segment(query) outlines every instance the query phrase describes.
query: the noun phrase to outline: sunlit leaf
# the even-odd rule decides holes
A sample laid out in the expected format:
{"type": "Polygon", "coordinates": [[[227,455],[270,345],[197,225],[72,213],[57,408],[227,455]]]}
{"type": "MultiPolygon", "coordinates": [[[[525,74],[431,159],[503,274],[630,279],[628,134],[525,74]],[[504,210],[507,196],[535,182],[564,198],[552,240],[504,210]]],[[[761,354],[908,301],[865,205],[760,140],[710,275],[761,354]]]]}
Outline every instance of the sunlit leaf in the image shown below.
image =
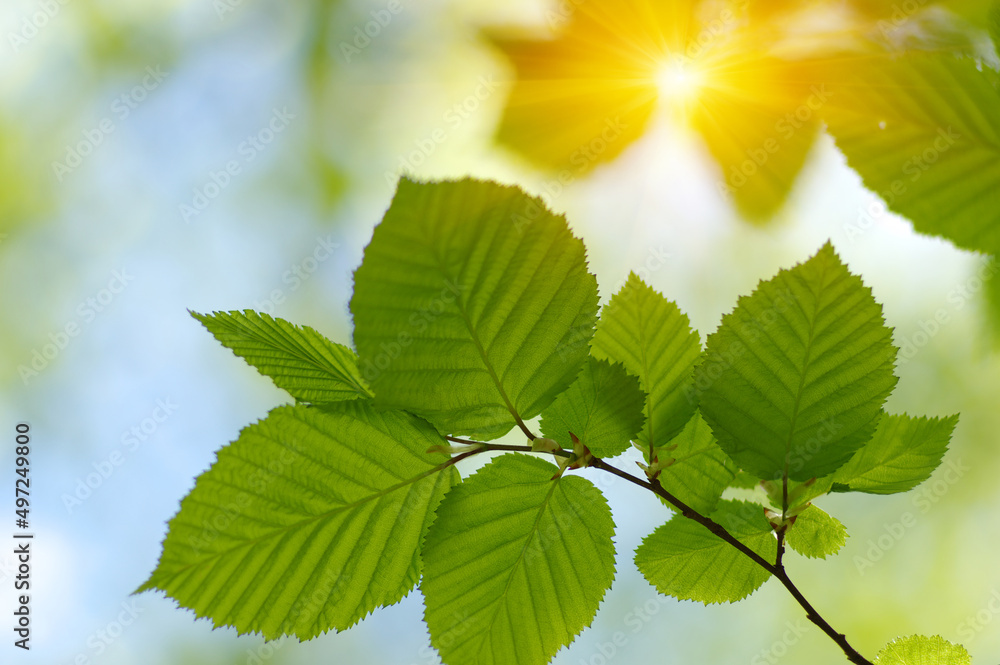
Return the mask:
{"type": "Polygon", "coordinates": [[[792,525],[788,528],[785,538],[786,544],[798,553],[811,558],[825,558],[838,552],[846,543],[847,531],[843,524],[825,512],[815,506],[809,506],[806,510],[799,514],[792,525]]]}
{"type": "Polygon", "coordinates": [[[498,139],[540,165],[564,172],[567,182],[621,153],[630,143],[643,134],[657,104],[659,71],[672,57],[683,53],[695,28],[695,1],[652,3],[636,0],[589,0],[583,3],[566,3],[550,15],[550,24],[556,35],[554,39],[529,39],[492,36],[494,42],[514,67],[515,78],[498,131],[498,139]]]}
{"type": "Polygon", "coordinates": [[[597,457],[614,457],[627,450],[642,427],[644,421],[643,410],[645,394],[640,390],[638,379],[626,373],[622,366],[590,357],[576,381],[543,412],[540,425],[543,435],[560,443],[564,448],[573,449],[574,445],[569,433],[573,434],[597,457]]]}
{"type": "Polygon", "coordinates": [[[248,311],[217,312],[205,315],[193,312],[192,316],[202,323],[220,342],[298,400],[305,402],[319,403],[371,397],[371,393],[360,374],[357,364],[357,356],[345,346],[332,342],[308,326],[298,326],[279,318],[273,318],[267,314],[248,311]]]}
{"type": "Polygon", "coordinates": [[[719,330],[708,338],[705,357],[696,370],[696,384],[700,390],[701,411],[723,449],[744,469],[765,480],[805,480],[830,474],[845,462],[873,433],[884,402],[897,380],[893,372],[896,350],[882,316],[882,309],[859,278],[849,272],[829,243],[812,258],[760,285],[751,296],[741,298],[733,312],[725,316],[719,330]]]}
{"type": "MultiPolygon", "coordinates": [[[[849,68],[839,61],[818,65],[813,77],[828,82],[831,97],[821,112],[830,132],[852,167],[860,173],[867,187],[879,195],[890,209],[910,219],[918,232],[946,237],[960,247],[991,253],[1000,252],[1000,125],[1000,76],[972,60],[944,54],[912,54],[892,59],[885,56],[857,58],[849,68]]],[[[884,211],[872,206],[866,215],[846,228],[851,239],[862,235],[869,226],[880,223],[884,211]]]]}
{"type": "Polygon", "coordinates": [[[543,665],[590,623],[614,577],[614,525],[609,508],[601,492],[587,480],[573,475],[553,477],[559,470],[548,462],[524,455],[502,455],[448,494],[422,548],[425,568],[421,586],[425,599],[425,616],[432,642],[447,665],[505,665],[509,663],[543,665]]]}
{"type": "Polygon", "coordinates": [[[887,645],[878,655],[874,661],[875,665],[971,665],[971,658],[966,649],[961,646],[949,642],[938,636],[928,637],[916,635],[897,639],[887,645]]]}
{"type": "Polygon", "coordinates": [[[588,355],[598,304],[596,278],[588,272],[583,243],[570,232],[564,218],[549,212],[541,202],[512,187],[471,180],[422,184],[403,178],[391,206],[366,249],[363,263],[356,273],[351,309],[355,325],[354,337],[364,378],[370,383],[380,403],[418,413],[446,433],[495,438],[509,431],[518,421],[536,416],[574,380],[588,355]]]}
{"type": "Polygon", "coordinates": [[[671,440],[668,446],[656,451],[661,464],[669,462],[660,472],[658,480],[664,489],[701,514],[709,514],[716,509],[720,496],[733,479],[735,466],[719,446],[710,429],[701,416],[697,412],[681,432],[671,440]]]}
{"type": "Polygon", "coordinates": [[[376,608],[396,603],[416,585],[422,568],[417,550],[442,497],[459,479],[454,467],[435,472],[447,458],[424,452],[430,446],[443,444],[440,436],[425,422],[403,412],[379,411],[366,402],[353,401],[322,407],[288,406],[275,409],[265,419],[244,429],[237,440],[219,451],[217,463],[200,476],[170,524],[158,567],[138,591],[160,589],[200,617],[209,617],[216,626],[235,626],[239,632],[258,632],[271,640],[286,633],[307,640],[331,629],[345,630],[376,608]]]}
{"type": "MultiPolygon", "coordinates": [[[[699,524],[678,514],[644,539],[636,552],[635,563],[647,580],[662,593],[684,600],[695,600],[706,604],[739,601],[751,594],[769,578],[770,573],[699,524]]],[[[723,501],[712,517],[741,542],[768,561],[774,561],[777,551],[776,539],[761,507],[747,502],[723,501]]]]}
{"type": "Polygon", "coordinates": [[[904,415],[894,415],[884,414],[880,420],[873,438],[854,454],[851,460],[834,474],[834,491],[853,491],[877,494],[889,494],[908,491],[928,479],[941,462],[958,421],[958,415],[942,419],[934,418],[914,418],[904,415]]]}
{"type": "Polygon", "coordinates": [[[639,378],[641,388],[646,392],[646,422],[639,439],[646,448],[664,445],[680,432],[691,418],[696,406],[692,375],[694,365],[701,352],[700,337],[691,329],[689,320],[675,304],[647,285],[636,274],[631,274],[627,282],[602,310],[592,344],[594,356],[622,364],[628,372],[639,378]]]}
{"type": "Polygon", "coordinates": [[[804,92],[793,83],[797,76],[790,64],[774,59],[751,56],[716,66],[693,106],[691,122],[704,138],[710,151],[719,163],[722,173],[719,189],[749,219],[766,221],[784,204],[814,143],[820,126],[818,112],[827,101],[826,92],[818,85],[804,92]]]}

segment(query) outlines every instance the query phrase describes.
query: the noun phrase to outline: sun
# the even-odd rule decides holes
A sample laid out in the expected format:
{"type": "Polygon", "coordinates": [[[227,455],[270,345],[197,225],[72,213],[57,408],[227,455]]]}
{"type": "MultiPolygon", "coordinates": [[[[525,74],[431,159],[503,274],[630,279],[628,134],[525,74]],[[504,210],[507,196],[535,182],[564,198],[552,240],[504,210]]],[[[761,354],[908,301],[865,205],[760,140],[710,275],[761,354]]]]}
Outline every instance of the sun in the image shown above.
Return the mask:
{"type": "Polygon", "coordinates": [[[696,101],[705,83],[705,75],[692,62],[677,58],[671,58],[658,66],[654,74],[654,81],[661,101],[673,107],[686,108],[696,101]]]}

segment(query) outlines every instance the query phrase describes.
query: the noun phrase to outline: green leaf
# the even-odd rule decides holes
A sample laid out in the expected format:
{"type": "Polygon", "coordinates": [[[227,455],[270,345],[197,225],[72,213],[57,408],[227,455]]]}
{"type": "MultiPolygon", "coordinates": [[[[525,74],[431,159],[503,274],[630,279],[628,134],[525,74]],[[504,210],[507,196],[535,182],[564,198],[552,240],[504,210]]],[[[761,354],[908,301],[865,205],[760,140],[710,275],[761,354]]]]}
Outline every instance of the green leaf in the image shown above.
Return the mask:
{"type": "Polygon", "coordinates": [[[691,123],[704,137],[708,148],[721,167],[723,176],[719,183],[720,191],[733,200],[738,210],[751,221],[768,222],[785,203],[819,134],[820,123],[812,107],[817,104],[811,91],[803,96],[787,83],[797,79],[789,64],[778,59],[750,57],[743,53],[738,65],[712,72],[712,83],[699,92],[699,100],[692,113],[691,123]]]}
{"type": "MultiPolygon", "coordinates": [[[[894,59],[883,56],[856,61],[849,69],[838,64],[819,65],[813,76],[829,84],[831,101],[821,111],[830,131],[849,163],[863,178],[866,186],[883,198],[890,210],[910,219],[918,232],[946,237],[960,247],[992,253],[1000,252],[1000,125],[1000,96],[997,73],[973,60],[957,58],[947,54],[912,54],[894,59]]],[[[883,219],[883,213],[874,208],[846,230],[852,240],[883,219]]]]}
{"type": "MultiPolygon", "coordinates": [[[[677,515],[644,539],[636,552],[635,563],[646,579],[662,593],[684,600],[695,600],[706,604],[739,601],[751,594],[769,578],[770,574],[746,556],[699,524],[677,515]]],[[[720,509],[710,516],[741,542],[768,561],[774,562],[777,551],[776,539],[761,506],[751,502],[720,501],[720,509]]]]}
{"type": "Polygon", "coordinates": [[[733,312],[725,316],[718,331],[708,337],[706,355],[695,371],[703,415],[723,449],[744,469],[763,479],[805,480],[830,474],[840,466],[873,434],[882,406],[897,380],[893,373],[896,350],[891,341],[891,330],[884,325],[881,307],[856,275],[850,274],[828,242],[813,258],[762,283],[751,296],[741,298],[733,312]]]}
{"type": "Polygon", "coordinates": [[[571,475],[553,478],[559,469],[545,461],[525,455],[502,455],[448,494],[427,537],[423,551],[425,569],[422,584],[431,639],[446,665],[503,664],[542,665],[590,624],[614,576],[614,525],[608,505],[600,491],[584,478],[571,475]]]}
{"type": "Polygon", "coordinates": [[[633,273],[624,286],[603,309],[592,344],[592,352],[595,357],[622,364],[628,372],[639,378],[640,386],[646,393],[646,423],[639,439],[647,448],[665,445],[684,428],[695,411],[696,403],[692,386],[692,371],[701,351],[699,335],[691,329],[687,316],[681,313],[676,305],[648,286],[633,273]]]}
{"type": "Polygon", "coordinates": [[[834,491],[854,491],[875,494],[890,494],[908,491],[928,479],[934,470],[939,466],[958,421],[957,415],[942,419],[934,418],[913,418],[906,415],[894,415],[884,414],[880,420],[874,437],[834,474],[834,491]]]}
{"type": "Polygon", "coordinates": [[[351,303],[355,326],[355,340],[365,378],[370,381],[379,402],[422,415],[444,433],[490,439],[503,435],[521,420],[535,417],[572,383],[588,355],[597,309],[597,280],[588,271],[583,243],[571,234],[564,218],[548,211],[540,200],[531,198],[518,189],[473,180],[420,184],[404,178],[386,215],[374,234],[355,277],[355,291],[351,303]]]}
{"type": "MultiPolygon", "coordinates": [[[[804,482],[788,481],[787,489],[788,514],[794,514],[794,509],[807,504],[817,497],[827,494],[833,489],[833,476],[829,475],[822,478],[812,479],[804,482]]],[[[775,509],[780,512],[785,500],[785,489],[781,480],[761,482],[761,486],[767,495],[770,502],[775,509]]]]}
{"type": "Polygon", "coordinates": [[[345,346],[334,343],[310,327],[295,325],[285,320],[249,310],[205,314],[190,312],[200,322],[225,346],[244,359],[262,374],[271,378],[277,386],[289,392],[295,399],[303,402],[322,403],[371,397],[372,395],[358,369],[356,355],[345,346]]]}
{"type": "Polygon", "coordinates": [[[1000,262],[996,256],[989,258],[991,268],[989,278],[984,280],[985,284],[984,292],[986,325],[995,346],[1000,346],[1000,279],[995,279],[997,271],[1000,266],[1000,262]]]}
{"type": "Polygon", "coordinates": [[[270,640],[286,633],[307,640],[330,629],[345,630],[376,608],[399,602],[419,580],[421,566],[418,549],[438,503],[459,477],[453,467],[441,469],[448,458],[423,452],[430,446],[443,444],[441,436],[422,420],[403,412],[381,411],[364,401],[349,401],[323,407],[289,406],[276,408],[265,419],[244,429],[237,440],[219,451],[217,463],[200,476],[170,524],[158,567],[138,591],[159,589],[217,626],[235,626],[239,632],[258,632],[270,640]]]}
{"type": "Polygon", "coordinates": [[[994,47],[997,53],[1000,54],[1000,0],[996,0],[989,11],[988,20],[988,28],[994,43],[994,47]]]}
{"type": "Polygon", "coordinates": [[[875,665],[971,665],[971,658],[966,649],[961,646],[949,642],[938,636],[929,637],[914,635],[908,637],[898,638],[886,646],[878,655],[875,660],[875,665]]]}
{"type": "Polygon", "coordinates": [[[709,514],[714,511],[723,492],[735,477],[735,468],[718,444],[708,426],[697,412],[678,436],[672,439],[669,446],[657,450],[657,456],[661,463],[671,458],[673,462],[661,470],[658,480],[664,489],[701,514],[709,514]]]}
{"type": "Polygon", "coordinates": [[[569,435],[570,431],[597,457],[615,457],[629,448],[631,439],[635,438],[643,426],[644,395],[636,378],[627,374],[620,365],[613,365],[605,361],[589,358],[576,381],[543,412],[540,427],[545,436],[556,441],[565,448],[573,449],[574,445],[569,435]]]}
{"type": "Polygon", "coordinates": [[[795,521],[788,529],[785,536],[785,542],[795,551],[809,558],[825,558],[838,552],[846,543],[847,531],[843,524],[825,512],[815,506],[810,506],[796,517],[795,521]]]}
{"type": "Polygon", "coordinates": [[[753,475],[740,470],[735,473],[734,479],[727,486],[735,489],[754,490],[759,489],[761,480],[754,475],[753,475]]]}

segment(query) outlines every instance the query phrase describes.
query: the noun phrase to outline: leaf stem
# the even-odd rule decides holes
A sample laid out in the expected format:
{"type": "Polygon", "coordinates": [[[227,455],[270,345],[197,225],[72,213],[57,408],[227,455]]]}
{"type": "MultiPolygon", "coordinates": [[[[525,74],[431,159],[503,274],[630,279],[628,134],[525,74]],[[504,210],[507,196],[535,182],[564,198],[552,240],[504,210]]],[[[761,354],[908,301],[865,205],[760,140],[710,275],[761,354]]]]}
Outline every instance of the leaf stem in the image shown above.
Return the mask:
{"type": "MultiPolygon", "coordinates": [[[[807,619],[817,626],[843,650],[849,662],[859,665],[874,665],[850,645],[845,635],[836,631],[818,612],[790,579],[783,564],[785,526],[777,531],[778,546],[775,564],[770,563],[731,534],[722,526],[707,516],[700,514],[662,487],[658,481],[654,482],[636,477],[609,464],[600,458],[594,457],[590,465],[652,492],[676,508],[681,515],[698,523],[749,558],[780,581],[806,613],[807,619]]],[[[477,445],[479,449],[460,454],[440,466],[442,470],[464,459],[486,451],[521,452],[534,452],[530,446],[520,445],[493,444],[446,436],[446,440],[460,444],[477,445]]],[[[572,453],[565,450],[557,450],[550,453],[562,457],[569,457],[572,453]]]]}
{"type": "Polygon", "coordinates": [[[710,518],[699,513],[665,490],[659,482],[651,482],[631,475],[596,457],[590,465],[651,491],[675,507],[684,517],[694,520],[752,560],[780,581],[804,610],[808,619],[818,627],[842,649],[850,662],[859,665],[874,665],[850,645],[845,635],[836,631],[814,608],[789,578],[782,561],[784,549],[784,529],[778,530],[778,552],[775,564],[769,562],[738,540],[722,526],[710,518]]]}

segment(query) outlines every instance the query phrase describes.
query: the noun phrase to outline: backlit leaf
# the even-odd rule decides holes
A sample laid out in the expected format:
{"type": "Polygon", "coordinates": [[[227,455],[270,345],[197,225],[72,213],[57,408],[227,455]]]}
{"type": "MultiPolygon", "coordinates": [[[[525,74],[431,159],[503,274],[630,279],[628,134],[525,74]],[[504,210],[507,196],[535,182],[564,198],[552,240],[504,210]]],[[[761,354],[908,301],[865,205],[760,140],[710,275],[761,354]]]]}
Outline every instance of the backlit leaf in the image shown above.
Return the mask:
{"type": "Polygon", "coordinates": [[[217,463],[200,476],[170,524],[158,567],[138,591],[159,589],[216,626],[235,626],[240,633],[256,632],[271,640],[286,633],[307,640],[331,629],[346,630],[377,607],[398,603],[416,584],[422,570],[418,550],[438,502],[459,477],[454,468],[435,471],[448,458],[424,452],[429,446],[442,444],[442,438],[425,422],[407,413],[377,410],[366,402],[349,401],[323,407],[289,406],[276,408],[265,419],[244,429],[237,440],[219,451],[217,463]]]}
{"type": "Polygon", "coordinates": [[[723,449],[745,470],[767,480],[806,480],[827,475],[845,463],[874,432],[884,402],[897,380],[893,372],[896,351],[878,305],[867,287],[845,267],[829,243],[811,259],[760,284],[751,296],[741,298],[733,312],[725,316],[719,330],[708,338],[706,355],[694,373],[700,393],[701,411],[723,449]]]}
{"type": "MultiPolygon", "coordinates": [[[[751,594],[769,578],[770,574],[749,558],[716,536],[703,526],[689,519],[677,515],[644,539],[636,552],[635,563],[647,580],[662,593],[684,600],[695,600],[706,604],[739,601],[751,594]]],[[[748,502],[724,501],[711,517],[740,541],[769,562],[774,562],[777,552],[777,543],[770,524],[765,518],[762,507],[748,502]]]]}
{"type": "Polygon", "coordinates": [[[553,478],[558,468],[533,456],[502,455],[447,495],[422,549],[426,568],[421,585],[425,598],[425,617],[433,643],[446,665],[543,665],[590,623],[614,577],[614,524],[603,494],[587,480],[574,474],[553,478]]]}
{"type": "Polygon", "coordinates": [[[836,553],[846,544],[847,532],[843,524],[825,512],[815,506],[810,506],[797,516],[794,523],[788,528],[785,538],[787,545],[797,552],[807,557],[814,558],[825,558],[836,553]]]}
{"type": "Polygon", "coordinates": [[[587,357],[597,311],[597,280],[588,271],[583,243],[571,234],[564,218],[549,212],[541,202],[514,188],[472,180],[421,184],[404,178],[356,273],[351,309],[363,375],[370,383],[380,403],[420,414],[445,434],[471,435],[484,439],[500,437],[520,420],[535,417],[574,380],[587,357]]]}
{"type": "Polygon", "coordinates": [[[639,378],[641,388],[646,392],[646,422],[639,439],[647,448],[665,445],[684,428],[693,415],[697,403],[692,385],[692,371],[701,351],[700,338],[691,328],[688,318],[676,305],[648,286],[636,274],[631,274],[627,282],[603,309],[592,344],[593,356],[622,364],[628,372],[639,378]]]}
{"type": "Polygon", "coordinates": [[[223,344],[298,400],[303,402],[320,403],[371,397],[372,395],[358,369],[357,356],[346,346],[332,342],[308,326],[298,326],[279,318],[273,318],[267,314],[247,310],[207,314],[190,313],[199,321],[223,344]]]}
{"type": "Polygon", "coordinates": [[[560,443],[564,448],[573,449],[574,445],[569,434],[573,433],[597,457],[614,457],[627,450],[641,429],[644,421],[643,410],[645,394],[640,390],[638,379],[626,373],[622,366],[590,357],[576,381],[543,412],[540,425],[543,435],[560,443]]]}
{"type": "Polygon", "coordinates": [[[888,644],[878,655],[874,661],[875,665],[971,665],[971,658],[967,651],[962,646],[951,643],[938,636],[928,637],[915,635],[910,637],[898,638],[888,644]]]}
{"type": "Polygon", "coordinates": [[[934,418],[914,418],[904,415],[894,415],[884,414],[880,420],[874,437],[834,474],[834,491],[855,491],[876,494],[889,494],[908,491],[929,478],[932,473],[940,464],[958,421],[958,415],[942,419],[934,418]]]}
{"type": "MultiPolygon", "coordinates": [[[[911,54],[893,59],[883,56],[860,58],[847,68],[838,61],[819,65],[812,77],[828,82],[831,98],[822,111],[823,118],[851,167],[859,171],[867,187],[879,195],[890,209],[911,220],[917,232],[950,238],[959,247],[991,253],[1000,252],[1000,126],[1000,79],[996,72],[973,61],[944,54],[911,54]]],[[[868,226],[880,223],[881,213],[876,208],[847,229],[852,239],[864,233],[868,226]]]]}

